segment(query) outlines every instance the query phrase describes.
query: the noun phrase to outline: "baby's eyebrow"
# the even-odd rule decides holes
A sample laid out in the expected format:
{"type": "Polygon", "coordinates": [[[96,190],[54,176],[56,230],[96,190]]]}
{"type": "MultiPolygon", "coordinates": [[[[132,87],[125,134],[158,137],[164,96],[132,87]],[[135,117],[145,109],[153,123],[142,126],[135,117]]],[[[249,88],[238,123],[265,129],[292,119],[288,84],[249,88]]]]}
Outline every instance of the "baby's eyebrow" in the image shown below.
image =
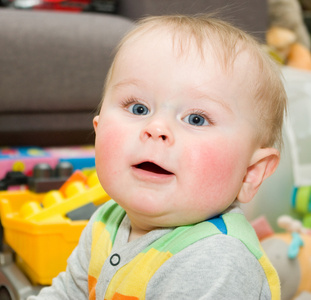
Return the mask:
{"type": "Polygon", "coordinates": [[[145,82],[139,79],[133,78],[129,79],[126,79],[119,82],[118,82],[111,87],[114,89],[118,89],[123,87],[130,86],[140,87],[146,84],[145,83],[145,82]]]}
{"type": "Polygon", "coordinates": [[[210,95],[205,92],[195,88],[194,88],[189,92],[197,99],[204,99],[209,100],[217,104],[222,106],[222,107],[230,113],[234,113],[233,112],[231,108],[225,101],[218,97],[216,98],[210,95]]]}

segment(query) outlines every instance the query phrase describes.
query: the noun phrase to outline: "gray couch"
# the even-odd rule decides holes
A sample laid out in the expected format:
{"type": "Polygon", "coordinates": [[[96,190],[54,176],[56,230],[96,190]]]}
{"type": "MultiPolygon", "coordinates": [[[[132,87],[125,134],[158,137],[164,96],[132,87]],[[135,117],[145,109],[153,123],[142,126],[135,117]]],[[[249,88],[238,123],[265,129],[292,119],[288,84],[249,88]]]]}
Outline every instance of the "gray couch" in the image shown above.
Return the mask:
{"type": "Polygon", "coordinates": [[[253,34],[263,41],[267,23],[267,5],[265,0],[119,0],[117,14],[91,13],[69,13],[50,11],[19,10],[10,8],[0,8],[0,146],[30,145],[47,146],[82,144],[93,143],[94,137],[92,126],[92,119],[101,98],[103,82],[112,59],[113,50],[121,38],[131,27],[134,20],[146,15],[154,15],[170,13],[194,13],[209,12],[221,9],[218,14],[253,34]]]}

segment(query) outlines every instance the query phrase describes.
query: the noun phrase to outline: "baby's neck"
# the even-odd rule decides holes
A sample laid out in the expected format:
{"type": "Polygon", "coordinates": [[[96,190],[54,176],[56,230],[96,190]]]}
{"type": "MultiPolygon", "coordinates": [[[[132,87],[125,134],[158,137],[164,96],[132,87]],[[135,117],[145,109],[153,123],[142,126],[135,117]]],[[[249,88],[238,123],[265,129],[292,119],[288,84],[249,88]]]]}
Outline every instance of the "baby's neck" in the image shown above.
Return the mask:
{"type": "Polygon", "coordinates": [[[131,227],[130,233],[129,235],[128,242],[130,242],[141,237],[142,236],[148,233],[150,231],[146,231],[144,230],[131,227]]]}

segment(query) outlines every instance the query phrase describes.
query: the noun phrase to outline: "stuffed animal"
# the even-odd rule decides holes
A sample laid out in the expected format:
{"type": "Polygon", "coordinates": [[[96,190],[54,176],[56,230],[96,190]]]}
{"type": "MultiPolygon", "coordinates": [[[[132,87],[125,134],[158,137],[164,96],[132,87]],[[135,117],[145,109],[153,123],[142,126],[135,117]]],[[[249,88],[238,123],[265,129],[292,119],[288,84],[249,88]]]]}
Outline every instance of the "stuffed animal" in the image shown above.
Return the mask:
{"type": "Polygon", "coordinates": [[[303,19],[302,9],[299,0],[268,0],[268,28],[275,27],[273,26],[289,29],[294,33],[297,38],[297,42],[303,45],[310,50],[311,41],[310,40],[310,34],[308,31],[303,19]]]}
{"type": "Polygon", "coordinates": [[[278,225],[287,231],[283,233],[274,233],[267,220],[263,217],[252,222],[252,224],[261,242],[261,245],[278,273],[281,284],[281,292],[282,300],[296,300],[311,299],[311,230],[303,227],[300,221],[295,220],[288,216],[283,216],[278,219],[278,225]]]}
{"type": "Polygon", "coordinates": [[[298,0],[268,0],[269,20],[269,28],[266,35],[267,44],[270,48],[273,55],[280,62],[289,66],[300,69],[311,70],[311,57],[310,46],[311,42],[309,33],[303,19],[301,6],[298,0]]]}
{"type": "Polygon", "coordinates": [[[300,2],[302,6],[303,9],[307,10],[311,10],[311,0],[300,0],[300,2]]]}

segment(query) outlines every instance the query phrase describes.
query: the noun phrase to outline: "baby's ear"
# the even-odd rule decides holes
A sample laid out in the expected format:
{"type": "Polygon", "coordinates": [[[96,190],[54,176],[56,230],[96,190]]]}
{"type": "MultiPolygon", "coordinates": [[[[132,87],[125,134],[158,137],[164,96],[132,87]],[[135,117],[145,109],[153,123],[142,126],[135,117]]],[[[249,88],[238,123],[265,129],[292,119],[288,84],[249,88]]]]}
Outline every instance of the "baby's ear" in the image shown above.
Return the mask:
{"type": "Polygon", "coordinates": [[[97,129],[99,116],[98,115],[94,117],[93,121],[93,125],[95,133],[96,133],[96,131],[97,129]]]}
{"type": "Polygon", "coordinates": [[[254,154],[252,158],[251,163],[247,170],[246,174],[243,180],[243,183],[237,198],[239,202],[246,203],[252,200],[264,180],[274,173],[279,163],[280,159],[280,154],[278,150],[273,148],[263,148],[257,150],[254,154]]]}

